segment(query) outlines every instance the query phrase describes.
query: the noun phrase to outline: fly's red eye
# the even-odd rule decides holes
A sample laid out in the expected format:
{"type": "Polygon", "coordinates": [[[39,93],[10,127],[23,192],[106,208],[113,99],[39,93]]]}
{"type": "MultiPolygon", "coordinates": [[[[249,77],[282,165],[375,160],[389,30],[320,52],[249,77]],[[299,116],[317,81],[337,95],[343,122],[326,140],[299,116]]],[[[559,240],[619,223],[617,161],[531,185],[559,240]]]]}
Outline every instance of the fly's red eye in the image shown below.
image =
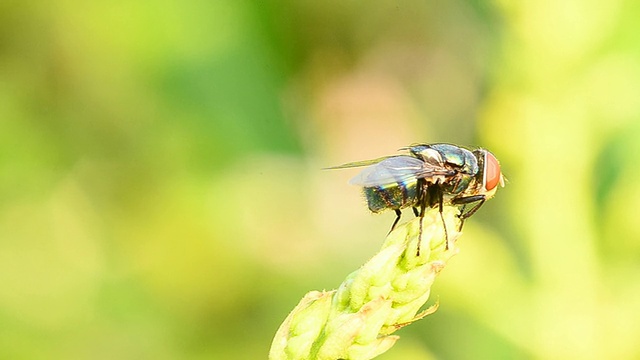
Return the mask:
{"type": "Polygon", "coordinates": [[[498,184],[500,182],[501,176],[500,166],[498,161],[493,154],[487,151],[486,153],[485,160],[484,168],[485,186],[486,190],[489,191],[495,188],[498,184]]]}

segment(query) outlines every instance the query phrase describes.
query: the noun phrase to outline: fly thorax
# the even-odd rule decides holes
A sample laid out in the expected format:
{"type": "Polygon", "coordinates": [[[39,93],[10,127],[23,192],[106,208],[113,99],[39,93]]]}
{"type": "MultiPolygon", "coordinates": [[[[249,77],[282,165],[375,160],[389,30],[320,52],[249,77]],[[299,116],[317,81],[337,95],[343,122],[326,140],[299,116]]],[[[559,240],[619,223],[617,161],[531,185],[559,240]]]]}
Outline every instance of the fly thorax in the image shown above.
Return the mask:
{"type": "Polygon", "coordinates": [[[462,173],[459,173],[457,177],[457,181],[451,182],[447,189],[445,187],[445,191],[452,194],[459,194],[463,192],[468,189],[475,180],[474,176],[462,173]]]}

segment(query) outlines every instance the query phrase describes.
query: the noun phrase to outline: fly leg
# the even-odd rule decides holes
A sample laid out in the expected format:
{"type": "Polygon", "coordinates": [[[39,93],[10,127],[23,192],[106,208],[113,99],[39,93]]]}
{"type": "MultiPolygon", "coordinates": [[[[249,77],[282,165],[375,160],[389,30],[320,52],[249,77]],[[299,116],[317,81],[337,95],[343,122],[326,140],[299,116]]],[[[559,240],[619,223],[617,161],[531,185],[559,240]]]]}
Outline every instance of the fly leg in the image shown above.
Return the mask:
{"type": "Polygon", "coordinates": [[[423,221],[425,213],[426,206],[426,202],[422,202],[420,206],[419,219],[420,217],[419,224],[419,237],[417,249],[416,254],[416,256],[420,256],[420,251],[422,238],[423,230],[423,221]]]}
{"type": "MultiPolygon", "coordinates": [[[[439,180],[434,184],[427,187],[427,191],[426,198],[430,207],[435,207],[437,204],[439,213],[442,223],[444,231],[445,239],[445,250],[449,250],[449,243],[448,232],[446,224],[443,213],[444,207],[444,192],[440,184],[439,180]]],[[[426,206],[427,202],[425,199],[424,203],[426,206]]],[[[424,213],[421,215],[424,216],[424,213]]]]}
{"type": "Polygon", "coordinates": [[[446,240],[445,246],[445,250],[449,250],[449,241],[447,228],[445,220],[443,214],[443,192],[439,190],[438,206],[439,204],[439,213],[442,221],[445,237],[445,242],[446,240]]]}
{"type": "Polygon", "coordinates": [[[420,251],[422,238],[423,228],[423,221],[425,213],[427,202],[427,192],[428,186],[427,188],[426,184],[423,179],[418,179],[418,202],[420,206],[420,212],[417,207],[413,207],[414,214],[419,218],[419,236],[416,254],[416,256],[420,256],[420,251]]]}
{"type": "MultiPolygon", "coordinates": [[[[398,209],[394,209],[394,210],[396,214],[396,219],[395,219],[389,232],[390,233],[394,230],[400,219],[402,214],[400,210],[398,209]]],[[[412,207],[412,210],[415,216],[418,217],[423,217],[424,215],[424,210],[422,211],[422,215],[420,215],[419,209],[416,207],[412,207]]],[[[419,225],[422,226],[422,224],[419,225]]]]}
{"type": "Polygon", "coordinates": [[[399,221],[401,217],[402,214],[400,210],[398,209],[394,209],[394,210],[396,214],[396,218],[393,223],[391,228],[389,231],[390,234],[392,232],[399,221]]]}
{"type": "Polygon", "coordinates": [[[474,195],[472,196],[456,198],[452,199],[452,204],[459,205],[463,205],[460,213],[459,217],[461,221],[460,222],[459,230],[461,230],[463,225],[464,221],[471,216],[483,205],[486,200],[486,195],[474,195]],[[477,202],[471,209],[466,212],[464,212],[466,205],[477,202]]]}
{"type": "Polygon", "coordinates": [[[459,210],[458,218],[461,219],[461,222],[459,228],[458,226],[458,231],[461,231],[464,220],[462,220],[462,216],[464,214],[466,207],[467,204],[463,204],[461,208],[459,210]]]}

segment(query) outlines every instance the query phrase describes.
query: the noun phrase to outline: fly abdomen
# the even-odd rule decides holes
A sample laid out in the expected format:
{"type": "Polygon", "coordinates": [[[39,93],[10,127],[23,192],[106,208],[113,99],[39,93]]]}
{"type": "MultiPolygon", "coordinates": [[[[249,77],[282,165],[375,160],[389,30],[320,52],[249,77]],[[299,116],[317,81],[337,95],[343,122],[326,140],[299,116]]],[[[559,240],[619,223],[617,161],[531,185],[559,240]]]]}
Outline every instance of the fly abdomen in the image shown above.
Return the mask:
{"type": "Polygon", "coordinates": [[[400,183],[390,186],[363,187],[363,192],[368,204],[370,210],[375,213],[390,209],[401,209],[416,205],[417,200],[417,186],[416,182],[412,182],[408,183],[400,183]]]}

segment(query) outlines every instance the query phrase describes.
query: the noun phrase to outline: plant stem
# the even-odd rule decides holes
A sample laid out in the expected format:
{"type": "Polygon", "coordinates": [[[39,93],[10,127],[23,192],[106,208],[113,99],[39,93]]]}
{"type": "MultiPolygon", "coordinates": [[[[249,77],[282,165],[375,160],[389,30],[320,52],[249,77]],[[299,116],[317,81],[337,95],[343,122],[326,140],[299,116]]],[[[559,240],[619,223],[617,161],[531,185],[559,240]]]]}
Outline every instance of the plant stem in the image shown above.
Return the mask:
{"type": "Polygon", "coordinates": [[[442,221],[438,209],[431,209],[425,214],[421,242],[419,227],[421,218],[417,218],[398,227],[387,236],[380,251],[359,269],[349,275],[336,291],[312,291],[306,294],[281,325],[273,341],[269,355],[269,360],[299,360],[303,359],[324,360],[346,359],[361,360],[371,359],[389,349],[400,338],[392,334],[397,330],[436,311],[437,304],[419,312],[429,298],[431,285],[450,257],[459,252],[454,242],[460,235],[459,229],[458,209],[446,206],[443,213],[448,232],[449,248],[445,249],[446,239],[442,221]],[[415,256],[420,243],[420,256],[415,256]]]}

